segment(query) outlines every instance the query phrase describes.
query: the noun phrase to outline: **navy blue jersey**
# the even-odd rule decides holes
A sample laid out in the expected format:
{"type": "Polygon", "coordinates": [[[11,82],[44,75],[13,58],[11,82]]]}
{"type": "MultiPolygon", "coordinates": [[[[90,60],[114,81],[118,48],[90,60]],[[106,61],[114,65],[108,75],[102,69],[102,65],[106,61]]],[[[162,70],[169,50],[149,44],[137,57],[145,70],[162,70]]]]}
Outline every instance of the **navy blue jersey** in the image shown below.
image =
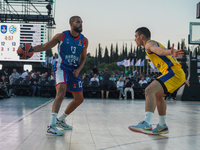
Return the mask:
{"type": "Polygon", "coordinates": [[[75,38],[71,35],[69,30],[67,30],[63,32],[63,35],[62,40],[58,46],[58,60],[57,58],[56,63],[57,67],[64,68],[66,67],[77,68],[79,63],[80,56],[82,51],[85,46],[85,39],[84,37],[80,32],[79,36],[75,38]]]}

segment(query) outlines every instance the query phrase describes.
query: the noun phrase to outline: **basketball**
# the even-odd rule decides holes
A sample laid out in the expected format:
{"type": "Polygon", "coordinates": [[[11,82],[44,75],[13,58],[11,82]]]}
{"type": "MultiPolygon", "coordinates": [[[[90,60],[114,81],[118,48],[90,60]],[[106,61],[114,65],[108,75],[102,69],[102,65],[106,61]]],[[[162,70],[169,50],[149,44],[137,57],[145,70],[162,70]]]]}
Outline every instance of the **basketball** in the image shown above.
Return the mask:
{"type": "Polygon", "coordinates": [[[21,43],[17,50],[17,54],[19,55],[20,59],[28,59],[32,57],[34,53],[34,50],[31,45],[27,43],[23,43],[22,45],[21,43]]]}

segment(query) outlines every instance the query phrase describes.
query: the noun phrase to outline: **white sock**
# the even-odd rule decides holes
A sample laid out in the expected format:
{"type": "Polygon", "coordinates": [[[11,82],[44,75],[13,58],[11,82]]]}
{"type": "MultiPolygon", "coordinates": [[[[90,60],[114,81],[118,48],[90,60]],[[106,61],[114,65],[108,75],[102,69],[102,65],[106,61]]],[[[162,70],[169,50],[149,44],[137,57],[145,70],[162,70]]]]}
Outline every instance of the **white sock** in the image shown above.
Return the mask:
{"type": "Polygon", "coordinates": [[[59,120],[65,120],[65,119],[68,115],[64,112],[58,119],[59,120]]]}
{"type": "Polygon", "coordinates": [[[148,123],[150,125],[153,114],[153,112],[148,112],[150,111],[146,112],[145,119],[144,121],[148,123]]]}
{"type": "Polygon", "coordinates": [[[51,117],[50,124],[51,125],[55,126],[56,122],[57,113],[52,113],[51,117]]]}
{"type": "Polygon", "coordinates": [[[159,116],[159,126],[162,126],[166,124],[165,122],[166,116],[165,115],[163,116],[159,116]]]}

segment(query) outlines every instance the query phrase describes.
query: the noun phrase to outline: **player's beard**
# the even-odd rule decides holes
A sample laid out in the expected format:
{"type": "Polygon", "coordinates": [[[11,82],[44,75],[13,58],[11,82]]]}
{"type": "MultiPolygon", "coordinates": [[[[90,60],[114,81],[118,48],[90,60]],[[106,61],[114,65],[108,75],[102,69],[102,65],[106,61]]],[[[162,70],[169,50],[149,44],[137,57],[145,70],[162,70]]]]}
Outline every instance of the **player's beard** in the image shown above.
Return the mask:
{"type": "Polygon", "coordinates": [[[82,31],[82,27],[75,27],[74,30],[75,31],[78,33],[81,33],[82,31]]]}

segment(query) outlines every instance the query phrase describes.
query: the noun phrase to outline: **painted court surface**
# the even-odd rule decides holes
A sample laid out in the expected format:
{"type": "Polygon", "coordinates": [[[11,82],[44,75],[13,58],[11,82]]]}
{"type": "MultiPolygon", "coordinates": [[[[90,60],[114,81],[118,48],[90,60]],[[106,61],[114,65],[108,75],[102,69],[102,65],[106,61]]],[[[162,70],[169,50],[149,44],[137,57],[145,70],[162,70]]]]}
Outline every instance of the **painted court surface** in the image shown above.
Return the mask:
{"type": "MultiPolygon", "coordinates": [[[[98,149],[107,150],[185,150],[200,150],[200,102],[185,102],[181,101],[171,102],[167,102],[167,124],[169,128],[169,134],[157,136],[140,134],[132,132],[128,128],[129,125],[137,124],[144,119],[145,111],[144,112],[145,100],[136,100],[94,99],[85,99],[84,103],[71,114],[67,118],[67,123],[73,126],[73,130],[64,130],[64,136],[47,136],[46,133],[47,125],[49,124],[52,104],[53,100],[49,98],[25,97],[13,97],[13,98],[2,100],[0,102],[0,150],[100,150],[98,149]]],[[[63,102],[58,116],[60,116],[72,98],[66,98],[63,102]]],[[[158,115],[156,110],[153,117],[152,122],[154,128],[158,122],[158,115]]]]}

